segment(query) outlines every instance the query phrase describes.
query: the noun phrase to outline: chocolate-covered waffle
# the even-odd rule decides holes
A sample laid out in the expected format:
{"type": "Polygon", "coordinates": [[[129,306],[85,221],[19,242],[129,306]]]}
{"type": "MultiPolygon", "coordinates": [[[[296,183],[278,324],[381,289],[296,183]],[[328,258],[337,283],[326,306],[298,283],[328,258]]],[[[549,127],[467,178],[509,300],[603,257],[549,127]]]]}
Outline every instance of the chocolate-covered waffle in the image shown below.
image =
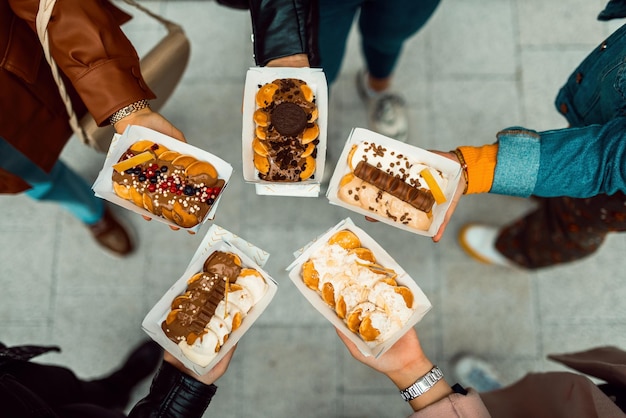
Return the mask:
{"type": "Polygon", "coordinates": [[[260,86],[255,98],[257,108],[253,115],[255,126],[255,137],[252,144],[254,165],[257,170],[260,179],[275,182],[298,182],[312,178],[316,167],[317,146],[320,131],[317,123],[318,111],[314,94],[310,86],[303,80],[292,78],[274,79],[271,83],[260,86]]]}
{"type": "Polygon", "coordinates": [[[239,328],[246,315],[263,296],[267,290],[268,286],[263,277],[256,269],[242,267],[240,258],[235,254],[229,252],[215,251],[206,259],[202,270],[188,279],[186,291],[172,301],[169,312],[160,327],[167,337],[179,346],[184,356],[202,367],[206,366],[213,360],[232,332],[239,328]]]}
{"type": "Polygon", "coordinates": [[[408,156],[373,142],[364,141],[353,146],[349,153],[347,163],[351,171],[340,180],[337,196],[342,201],[419,230],[428,230],[432,222],[432,211],[435,205],[444,203],[446,199],[442,191],[447,181],[442,173],[408,156]]]}
{"type": "Polygon", "coordinates": [[[216,168],[210,162],[197,160],[194,156],[183,154],[168,149],[162,145],[147,140],[143,140],[135,143],[128,148],[113,167],[112,179],[114,192],[120,197],[127,200],[157,216],[165,218],[184,228],[191,228],[202,222],[221,192],[225,184],[224,180],[219,178],[216,168]]]}

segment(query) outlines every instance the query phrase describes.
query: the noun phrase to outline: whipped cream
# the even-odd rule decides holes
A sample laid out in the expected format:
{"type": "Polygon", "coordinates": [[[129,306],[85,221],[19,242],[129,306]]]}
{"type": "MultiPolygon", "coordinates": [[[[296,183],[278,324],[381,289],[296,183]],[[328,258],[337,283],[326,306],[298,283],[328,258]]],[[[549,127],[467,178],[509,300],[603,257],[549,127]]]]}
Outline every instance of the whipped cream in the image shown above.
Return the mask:
{"type": "Polygon", "coordinates": [[[387,339],[397,331],[407,322],[414,312],[414,306],[408,306],[402,295],[396,291],[397,286],[389,283],[394,283],[390,276],[395,276],[395,272],[386,273],[377,265],[377,270],[371,262],[358,258],[355,252],[345,249],[341,245],[326,243],[312,253],[309,259],[312,263],[319,277],[318,292],[322,293],[326,283],[332,284],[334,292],[335,311],[345,311],[343,318],[350,326],[354,326],[358,328],[358,324],[367,318],[378,334],[374,339],[365,341],[369,344],[375,345],[387,339]],[[358,315],[357,326],[353,323],[358,315]],[[341,303],[345,308],[338,308],[341,303]]]}

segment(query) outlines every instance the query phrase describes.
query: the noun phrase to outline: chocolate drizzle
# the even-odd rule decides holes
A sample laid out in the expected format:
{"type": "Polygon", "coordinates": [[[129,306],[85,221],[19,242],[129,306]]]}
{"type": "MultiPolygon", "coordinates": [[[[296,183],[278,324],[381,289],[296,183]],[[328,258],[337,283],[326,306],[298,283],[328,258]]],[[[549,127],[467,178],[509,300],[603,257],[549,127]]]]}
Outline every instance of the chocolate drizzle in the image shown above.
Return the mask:
{"type": "Polygon", "coordinates": [[[354,175],[364,181],[373,185],[381,190],[390,194],[399,199],[424,212],[429,212],[435,203],[435,199],[430,191],[416,188],[403,181],[402,179],[394,176],[362,160],[361,159],[354,170],[354,175]]]}
{"type": "Polygon", "coordinates": [[[241,268],[234,255],[224,252],[216,251],[205,261],[202,272],[196,274],[189,281],[185,293],[174,299],[171,305],[171,312],[161,324],[161,328],[169,339],[176,343],[185,339],[190,346],[195,340],[205,334],[205,328],[213,316],[219,304],[224,298],[227,292],[227,284],[235,281],[241,272],[241,268]]]}
{"type": "MultiPolygon", "coordinates": [[[[305,153],[308,149],[309,143],[303,143],[303,136],[308,128],[312,128],[316,123],[313,114],[317,107],[315,100],[309,102],[302,92],[301,87],[307,85],[305,81],[293,78],[274,79],[272,83],[278,87],[271,98],[261,110],[268,115],[269,125],[261,127],[264,135],[258,138],[266,145],[267,153],[266,157],[269,164],[269,170],[264,174],[259,172],[258,176],[261,180],[276,182],[297,182],[302,181],[300,175],[306,168],[306,158],[305,153]]],[[[316,147],[310,155],[316,159],[319,137],[311,143],[316,147]]]]}

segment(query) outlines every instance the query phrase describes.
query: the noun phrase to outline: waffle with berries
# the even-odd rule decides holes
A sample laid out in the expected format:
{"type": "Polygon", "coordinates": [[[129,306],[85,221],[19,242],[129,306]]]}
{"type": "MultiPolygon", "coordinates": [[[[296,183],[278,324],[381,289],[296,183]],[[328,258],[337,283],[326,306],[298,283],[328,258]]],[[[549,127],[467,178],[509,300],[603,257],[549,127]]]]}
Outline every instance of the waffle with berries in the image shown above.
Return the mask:
{"type": "Polygon", "coordinates": [[[208,162],[198,160],[193,156],[180,153],[148,140],[141,140],[130,146],[113,167],[112,179],[114,192],[120,197],[127,200],[157,216],[167,219],[184,228],[191,228],[201,223],[217,199],[225,184],[224,180],[219,178],[216,168],[208,162]]]}

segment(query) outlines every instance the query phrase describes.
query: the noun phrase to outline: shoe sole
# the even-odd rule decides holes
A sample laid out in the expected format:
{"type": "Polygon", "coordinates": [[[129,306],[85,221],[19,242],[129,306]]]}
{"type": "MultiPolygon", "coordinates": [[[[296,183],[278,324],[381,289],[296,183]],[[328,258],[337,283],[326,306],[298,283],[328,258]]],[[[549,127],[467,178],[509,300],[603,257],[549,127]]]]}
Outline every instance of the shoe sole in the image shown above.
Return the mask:
{"type": "Polygon", "coordinates": [[[465,235],[468,229],[476,225],[477,224],[466,224],[460,229],[458,236],[458,241],[462,249],[472,258],[477,261],[487,265],[495,265],[492,261],[484,257],[478,253],[474,251],[472,247],[468,244],[465,238],[465,235]]]}

